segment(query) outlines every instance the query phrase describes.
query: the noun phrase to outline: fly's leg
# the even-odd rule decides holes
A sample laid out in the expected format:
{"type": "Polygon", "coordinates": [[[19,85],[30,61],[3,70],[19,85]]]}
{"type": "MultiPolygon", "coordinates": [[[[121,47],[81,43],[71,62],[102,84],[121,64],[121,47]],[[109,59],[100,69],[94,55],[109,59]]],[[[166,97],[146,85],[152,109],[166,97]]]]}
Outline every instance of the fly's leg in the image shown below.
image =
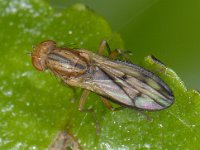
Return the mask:
{"type": "MultiPolygon", "coordinates": [[[[120,55],[122,55],[126,54],[119,49],[116,49],[112,51],[111,50],[109,45],[107,41],[106,40],[102,40],[100,44],[98,49],[98,53],[99,55],[103,55],[103,53],[105,49],[107,50],[109,54],[109,58],[114,60],[115,59],[120,55]]],[[[109,101],[110,100],[104,99],[106,98],[101,97],[102,101],[107,108],[113,111],[120,110],[124,107],[114,108],[113,107],[109,101]]]]}
{"type": "MultiPolygon", "coordinates": [[[[100,132],[99,122],[98,121],[95,113],[93,109],[84,109],[84,105],[89,95],[90,91],[85,89],[85,91],[84,89],[80,99],[79,104],[78,110],[82,112],[92,112],[93,115],[96,122],[96,131],[98,135],[100,132]]],[[[100,43],[98,51],[99,56],[100,55],[102,55],[105,48],[106,46],[110,54],[110,49],[108,43],[104,40],[100,43]]],[[[107,106],[109,107],[112,108],[111,103],[110,105],[108,101],[104,103],[107,103],[106,107],[107,106]]]]}
{"type": "Polygon", "coordinates": [[[113,59],[119,58],[119,59],[127,62],[131,62],[129,58],[129,57],[132,53],[131,52],[127,50],[123,50],[122,52],[122,50],[118,48],[118,49],[113,50],[110,54],[109,57],[109,58],[115,60],[113,59]]]}
{"type": "Polygon", "coordinates": [[[115,59],[120,56],[122,58],[126,61],[129,61],[128,55],[132,53],[131,52],[127,50],[125,51],[123,51],[120,49],[119,48],[112,51],[111,50],[109,45],[107,41],[106,40],[102,40],[100,44],[98,49],[98,53],[99,55],[103,55],[103,53],[106,47],[107,52],[108,50],[109,58],[111,59],[115,59]]]}
{"type": "MultiPolygon", "coordinates": [[[[112,53],[108,43],[106,40],[102,40],[99,45],[98,52],[99,55],[103,55],[103,53],[105,49],[106,48],[109,54],[110,57],[111,53],[112,53]]],[[[103,103],[108,109],[113,110],[113,108],[110,102],[106,99],[102,97],[101,98],[103,103]]],[[[114,57],[114,54],[113,55],[114,57]]]]}
{"type": "Polygon", "coordinates": [[[113,107],[109,101],[110,100],[104,99],[106,98],[101,97],[101,99],[103,103],[108,109],[112,111],[116,111],[124,109],[124,107],[120,107],[122,106],[115,108],[113,107]]]}
{"type": "Polygon", "coordinates": [[[106,40],[102,40],[99,45],[98,52],[99,55],[103,55],[103,53],[105,49],[106,48],[110,56],[111,50],[107,41],[106,40]]]}
{"type": "MultiPolygon", "coordinates": [[[[85,103],[88,96],[90,92],[91,91],[89,91],[85,89],[82,94],[80,100],[78,110],[81,111],[88,111],[83,109],[85,103]]],[[[111,52],[110,48],[106,40],[102,40],[100,44],[98,49],[98,53],[99,55],[103,55],[103,52],[105,48],[106,47],[109,53],[111,52]]],[[[94,112],[92,109],[93,115],[94,113],[94,112]]],[[[111,107],[111,104],[107,104],[110,105],[111,107]]],[[[91,110],[88,110],[90,111],[91,113],[91,110]]],[[[109,103],[108,101],[107,103],[109,103]]],[[[96,116],[95,114],[94,116],[96,116]]]]}
{"type": "MultiPolygon", "coordinates": [[[[115,59],[121,52],[121,51],[120,49],[116,49],[113,51],[112,52],[107,41],[106,40],[102,40],[100,44],[98,49],[98,53],[99,55],[103,55],[104,50],[107,49],[107,50],[109,54],[109,58],[111,59],[115,59]]],[[[108,101],[110,100],[104,99],[106,98],[101,97],[103,104],[109,109],[113,111],[117,110],[118,108],[113,108],[112,104],[108,101]]],[[[122,107],[118,107],[120,108],[122,107]]]]}
{"type": "MultiPolygon", "coordinates": [[[[90,109],[84,110],[83,107],[90,92],[91,91],[85,90],[84,90],[80,99],[79,106],[79,111],[90,112],[92,112],[95,120],[96,120],[96,130],[98,135],[100,132],[99,122],[98,121],[95,113],[93,109],[90,109]]],[[[102,40],[99,46],[98,53],[99,55],[103,55],[103,52],[105,48],[106,46],[109,52],[111,51],[109,46],[107,42],[105,41],[107,40],[102,40]]]]}
{"type": "Polygon", "coordinates": [[[81,111],[82,111],[85,103],[89,95],[90,91],[86,90],[83,90],[79,103],[79,105],[78,110],[81,111]]]}
{"type": "MultiPolygon", "coordinates": [[[[109,46],[109,45],[106,40],[102,40],[99,46],[98,53],[99,55],[103,55],[103,52],[105,49],[106,48],[109,54],[109,58],[114,60],[115,59],[119,56],[123,57],[126,61],[131,61],[128,58],[127,54],[129,54],[132,52],[128,51],[121,51],[121,49],[116,49],[112,51],[111,50],[109,46]]],[[[106,98],[101,97],[102,101],[106,107],[112,111],[116,111],[119,110],[124,109],[124,107],[120,107],[114,108],[113,107],[109,101],[110,100],[104,99],[106,98]]],[[[143,112],[139,110],[137,110],[140,114],[144,116],[148,121],[150,121],[153,119],[147,115],[143,112]]],[[[151,58],[154,59],[155,62],[156,60],[161,63],[160,61],[159,61],[154,57],[151,58]]]]}
{"type": "Polygon", "coordinates": [[[86,90],[84,90],[82,94],[80,99],[79,104],[78,110],[82,112],[89,112],[93,114],[94,119],[96,122],[96,132],[99,136],[100,132],[100,128],[99,123],[97,119],[96,114],[93,109],[84,109],[84,105],[89,95],[90,91],[86,90]]]}
{"type": "Polygon", "coordinates": [[[102,97],[101,98],[101,99],[103,103],[108,109],[113,110],[113,106],[111,104],[108,100],[102,97]]]}
{"type": "Polygon", "coordinates": [[[120,55],[122,54],[121,49],[116,49],[114,50],[109,54],[109,58],[114,60],[115,59],[120,55]]]}

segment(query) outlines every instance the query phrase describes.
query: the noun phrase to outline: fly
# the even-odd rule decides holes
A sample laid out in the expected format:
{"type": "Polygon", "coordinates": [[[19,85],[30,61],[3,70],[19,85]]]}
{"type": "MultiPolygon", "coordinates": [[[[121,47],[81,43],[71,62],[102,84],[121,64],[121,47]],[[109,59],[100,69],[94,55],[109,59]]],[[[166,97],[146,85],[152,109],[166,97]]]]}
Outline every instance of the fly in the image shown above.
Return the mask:
{"type": "Polygon", "coordinates": [[[173,93],[167,84],[157,76],[153,73],[137,65],[129,63],[119,61],[112,59],[117,55],[117,50],[110,52],[110,57],[108,58],[101,56],[106,46],[109,50],[109,47],[106,41],[102,41],[99,47],[98,54],[92,52],[84,49],[77,49],[65,48],[57,47],[54,41],[49,40],[41,43],[36,46],[31,54],[32,59],[32,63],[35,68],[40,71],[48,70],[53,73],[56,77],[60,78],[63,82],[71,86],[83,88],[84,90],[83,94],[82,94],[79,106],[79,110],[82,110],[87,97],[90,91],[91,91],[103,97],[103,101],[108,107],[112,107],[107,100],[111,101],[125,107],[135,108],[143,110],[147,110],[151,111],[164,109],[172,105],[174,101],[173,93]]]}

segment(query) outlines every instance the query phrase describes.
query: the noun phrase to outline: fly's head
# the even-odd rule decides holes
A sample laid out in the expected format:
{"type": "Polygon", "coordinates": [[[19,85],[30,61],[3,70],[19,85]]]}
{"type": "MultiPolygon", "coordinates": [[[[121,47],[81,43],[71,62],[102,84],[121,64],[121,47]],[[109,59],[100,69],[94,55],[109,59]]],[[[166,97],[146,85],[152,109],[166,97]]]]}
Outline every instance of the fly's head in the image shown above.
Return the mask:
{"type": "Polygon", "coordinates": [[[33,66],[39,71],[45,71],[43,70],[47,69],[46,63],[47,55],[56,47],[56,43],[54,41],[48,40],[49,41],[45,41],[39,44],[35,47],[33,48],[33,52],[31,53],[32,61],[33,66]]]}

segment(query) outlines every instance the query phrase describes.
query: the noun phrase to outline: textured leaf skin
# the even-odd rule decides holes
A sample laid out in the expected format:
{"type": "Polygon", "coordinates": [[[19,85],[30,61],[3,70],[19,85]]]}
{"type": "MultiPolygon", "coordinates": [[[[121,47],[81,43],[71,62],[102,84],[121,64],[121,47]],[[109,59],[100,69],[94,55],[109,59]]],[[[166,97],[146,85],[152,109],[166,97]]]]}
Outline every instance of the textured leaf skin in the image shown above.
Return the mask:
{"type": "Polygon", "coordinates": [[[26,0],[17,1],[0,1],[0,42],[1,40],[0,61],[0,123],[0,149],[46,149],[50,144],[52,140],[60,130],[68,130],[77,138],[82,148],[89,149],[149,149],[196,149],[200,148],[199,144],[200,106],[200,95],[197,91],[191,90],[188,91],[181,80],[174,71],[162,65],[155,62],[149,57],[145,58],[143,66],[160,76],[173,90],[175,97],[175,102],[172,107],[166,110],[157,112],[145,112],[149,119],[140,113],[134,110],[128,109],[112,112],[106,109],[95,94],[91,94],[85,108],[92,107],[96,110],[98,120],[100,121],[101,135],[96,135],[95,122],[92,114],[86,113],[81,113],[77,110],[78,100],[73,100],[73,91],[69,88],[62,85],[53,77],[47,73],[42,73],[38,72],[33,68],[29,57],[26,53],[31,51],[33,45],[47,39],[56,40],[60,46],[82,47],[96,51],[99,43],[102,39],[109,39],[112,48],[116,48],[123,47],[123,43],[119,35],[112,32],[106,21],[101,17],[88,10],[84,5],[78,4],[61,12],[57,12],[51,8],[48,4],[42,1],[26,0]]]}

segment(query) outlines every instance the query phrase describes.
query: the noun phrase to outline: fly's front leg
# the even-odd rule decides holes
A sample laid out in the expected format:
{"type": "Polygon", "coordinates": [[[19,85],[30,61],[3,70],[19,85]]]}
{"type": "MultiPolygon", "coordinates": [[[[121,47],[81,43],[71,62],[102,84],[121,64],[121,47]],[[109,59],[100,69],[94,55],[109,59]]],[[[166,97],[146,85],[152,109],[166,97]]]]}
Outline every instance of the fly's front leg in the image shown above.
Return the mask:
{"type": "Polygon", "coordinates": [[[93,114],[94,119],[96,122],[96,133],[99,134],[100,134],[100,128],[99,123],[97,119],[96,114],[93,109],[84,109],[84,105],[89,95],[90,91],[86,90],[84,90],[82,94],[80,99],[79,104],[78,110],[82,112],[89,112],[93,114]]]}
{"type": "Polygon", "coordinates": [[[83,111],[83,108],[86,101],[89,95],[90,91],[86,90],[83,90],[79,103],[78,111],[79,109],[79,111],[83,111]]]}

